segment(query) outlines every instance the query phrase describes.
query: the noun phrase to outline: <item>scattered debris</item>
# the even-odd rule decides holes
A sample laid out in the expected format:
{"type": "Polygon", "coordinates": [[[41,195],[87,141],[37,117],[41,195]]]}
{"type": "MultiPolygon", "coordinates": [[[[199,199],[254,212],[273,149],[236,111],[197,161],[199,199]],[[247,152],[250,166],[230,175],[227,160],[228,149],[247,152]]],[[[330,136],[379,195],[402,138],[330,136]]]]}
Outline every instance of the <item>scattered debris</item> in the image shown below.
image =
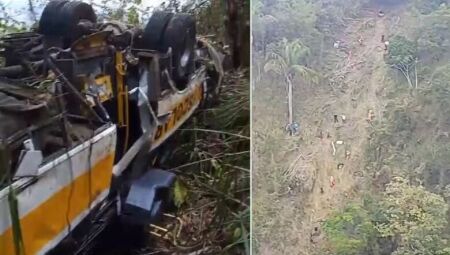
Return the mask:
{"type": "Polygon", "coordinates": [[[379,10],[378,15],[380,17],[384,17],[385,15],[385,13],[381,10],[379,10]]]}
{"type": "Polygon", "coordinates": [[[381,37],[381,42],[384,43],[385,41],[385,37],[384,33],[381,37]]]}
{"type": "Polygon", "coordinates": [[[344,166],[344,164],[342,163],[338,163],[337,168],[339,170],[341,170],[344,166]]]}
{"type": "Polygon", "coordinates": [[[358,42],[361,47],[363,44],[363,38],[361,35],[358,39],[358,42]]]}
{"type": "Polygon", "coordinates": [[[343,145],[345,143],[343,141],[339,140],[335,142],[337,143],[335,144],[339,145],[343,145]]]}
{"type": "Polygon", "coordinates": [[[351,155],[350,151],[347,150],[345,154],[346,158],[346,159],[350,159],[351,155]]]}
{"type": "Polygon", "coordinates": [[[314,228],[310,235],[310,242],[314,244],[317,243],[319,238],[321,234],[319,227],[314,227],[314,228]]]}
{"type": "Polygon", "coordinates": [[[293,193],[293,189],[290,184],[289,186],[288,184],[287,189],[287,193],[288,195],[292,195],[293,193]]]}
{"type": "Polygon", "coordinates": [[[321,139],[323,139],[323,132],[320,128],[316,136],[317,137],[321,139]]]}
{"type": "Polygon", "coordinates": [[[337,123],[338,121],[338,115],[335,114],[334,117],[334,122],[337,123]]]}
{"type": "Polygon", "coordinates": [[[192,252],[186,255],[196,255],[207,254],[220,253],[220,247],[214,246],[210,246],[212,247],[206,247],[202,248],[199,250],[192,252]]]}
{"type": "Polygon", "coordinates": [[[333,46],[335,49],[339,49],[340,45],[341,42],[339,40],[335,42],[333,46]]]}
{"type": "Polygon", "coordinates": [[[385,41],[384,43],[385,47],[384,50],[387,51],[388,51],[389,43],[389,41],[385,41]]]}
{"type": "Polygon", "coordinates": [[[331,155],[335,156],[336,154],[336,150],[334,142],[332,140],[331,144],[333,149],[333,154],[331,155]]]}
{"type": "Polygon", "coordinates": [[[332,176],[330,176],[330,187],[333,188],[335,187],[336,183],[335,178],[332,176]]]}
{"type": "Polygon", "coordinates": [[[286,128],[285,128],[288,133],[293,136],[295,136],[299,135],[300,127],[300,125],[296,122],[292,122],[294,123],[287,124],[286,128]]]}
{"type": "Polygon", "coordinates": [[[320,187],[320,193],[323,194],[324,194],[324,190],[323,187],[320,187]]]}
{"type": "Polygon", "coordinates": [[[346,116],[345,115],[341,115],[341,118],[343,122],[344,124],[346,120],[346,116]]]}
{"type": "Polygon", "coordinates": [[[374,112],[372,111],[374,110],[369,110],[368,112],[368,116],[367,121],[370,123],[374,120],[375,116],[374,112]]]}

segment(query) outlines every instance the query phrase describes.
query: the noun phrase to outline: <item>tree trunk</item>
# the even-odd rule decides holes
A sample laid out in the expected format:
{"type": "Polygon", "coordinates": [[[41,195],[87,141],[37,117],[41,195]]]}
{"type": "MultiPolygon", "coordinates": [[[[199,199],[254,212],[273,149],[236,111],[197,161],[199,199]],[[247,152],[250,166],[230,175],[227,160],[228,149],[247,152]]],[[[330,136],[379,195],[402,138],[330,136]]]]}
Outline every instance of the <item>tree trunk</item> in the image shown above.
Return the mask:
{"type": "Polygon", "coordinates": [[[397,67],[396,67],[404,76],[407,80],[408,84],[410,88],[413,88],[413,85],[411,79],[409,75],[409,73],[408,69],[404,70],[400,67],[401,68],[397,67]]]}
{"type": "MultiPolygon", "coordinates": [[[[241,41],[240,45],[241,49],[240,58],[240,65],[245,67],[249,67],[250,65],[250,23],[249,19],[250,19],[247,13],[244,13],[241,17],[240,28],[241,26],[241,31],[240,41],[241,41]]],[[[245,8],[244,12],[246,12],[245,8]]]]}
{"type": "Polygon", "coordinates": [[[238,14],[237,1],[235,0],[227,0],[225,1],[226,9],[225,26],[226,30],[227,38],[231,48],[231,52],[233,64],[234,69],[235,68],[239,67],[240,63],[239,62],[239,50],[238,29],[237,18],[238,14]]]}
{"type": "Polygon", "coordinates": [[[288,118],[289,118],[288,122],[289,125],[293,123],[293,103],[292,96],[293,92],[292,87],[292,81],[290,77],[288,76],[286,76],[286,78],[288,85],[288,118]]]}
{"type": "Polygon", "coordinates": [[[34,1],[30,0],[28,2],[28,9],[30,16],[31,20],[35,23],[37,22],[37,17],[34,7],[33,2],[34,1]]]}
{"type": "Polygon", "coordinates": [[[417,64],[414,65],[415,73],[415,87],[417,90],[418,86],[418,77],[417,68],[417,64]]]}
{"type": "Polygon", "coordinates": [[[249,13],[249,6],[242,1],[236,0],[226,0],[225,2],[226,12],[225,23],[227,38],[231,48],[232,59],[234,68],[237,68],[241,66],[249,66],[250,58],[250,34],[249,13]]]}

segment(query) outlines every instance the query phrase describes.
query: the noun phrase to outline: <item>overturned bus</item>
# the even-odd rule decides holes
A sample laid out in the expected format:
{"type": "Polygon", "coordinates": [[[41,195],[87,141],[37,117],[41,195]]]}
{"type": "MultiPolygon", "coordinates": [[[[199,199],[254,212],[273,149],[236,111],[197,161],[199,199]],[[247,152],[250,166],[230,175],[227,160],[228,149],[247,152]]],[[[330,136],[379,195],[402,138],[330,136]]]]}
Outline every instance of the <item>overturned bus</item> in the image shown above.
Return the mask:
{"type": "Polygon", "coordinates": [[[149,156],[199,109],[214,104],[219,96],[223,72],[218,53],[205,39],[197,37],[195,19],[189,15],[155,11],[144,28],[135,28],[119,22],[97,22],[96,14],[90,4],[74,1],[50,1],[44,9],[37,29],[31,32],[8,34],[0,40],[4,65],[0,70],[0,254],[47,254],[59,247],[69,234],[78,231],[80,238],[74,254],[78,253],[87,247],[112,219],[119,217],[133,224],[147,224],[156,221],[170,199],[168,190],[174,182],[175,174],[154,167],[149,156]]]}

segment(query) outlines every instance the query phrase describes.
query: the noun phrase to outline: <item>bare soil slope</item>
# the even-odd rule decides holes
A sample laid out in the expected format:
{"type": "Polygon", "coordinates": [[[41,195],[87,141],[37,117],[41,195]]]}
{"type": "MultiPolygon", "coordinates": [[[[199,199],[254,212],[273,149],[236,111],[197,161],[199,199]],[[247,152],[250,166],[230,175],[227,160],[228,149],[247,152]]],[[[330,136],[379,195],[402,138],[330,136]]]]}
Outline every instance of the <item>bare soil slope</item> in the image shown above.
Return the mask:
{"type": "MultiPolygon", "coordinates": [[[[301,127],[301,137],[277,139],[283,152],[262,155],[261,148],[269,142],[263,140],[274,139],[267,133],[269,123],[262,121],[272,112],[259,109],[262,105],[260,94],[268,91],[253,92],[254,109],[253,114],[255,147],[253,156],[254,186],[253,192],[254,202],[254,218],[258,228],[255,237],[260,254],[316,254],[319,247],[327,246],[319,224],[332,213],[358,194],[359,186],[372,177],[364,178],[365,155],[372,123],[383,115],[385,104],[385,88],[390,82],[387,77],[387,67],[384,61],[384,45],[381,40],[383,34],[388,36],[397,22],[396,13],[388,13],[382,18],[378,17],[376,9],[365,10],[360,19],[350,20],[347,28],[339,39],[342,43],[340,49],[334,49],[331,44],[327,50],[327,60],[332,68],[327,80],[331,83],[313,87],[294,87],[294,112],[301,127]],[[277,217],[282,218],[277,221],[267,218],[272,214],[259,211],[263,204],[263,195],[277,208],[277,217]],[[273,182],[284,181],[285,189],[262,179],[273,176],[273,182]],[[280,191],[270,192],[264,184],[280,191]],[[269,173],[269,171],[281,171],[281,176],[269,173]],[[266,173],[263,169],[272,166],[266,173]],[[276,242],[284,240],[283,245],[276,242]],[[338,123],[333,116],[337,115],[338,123]],[[260,160],[267,163],[261,165],[260,160]]],[[[276,108],[281,109],[286,106],[277,103],[276,108]]]]}

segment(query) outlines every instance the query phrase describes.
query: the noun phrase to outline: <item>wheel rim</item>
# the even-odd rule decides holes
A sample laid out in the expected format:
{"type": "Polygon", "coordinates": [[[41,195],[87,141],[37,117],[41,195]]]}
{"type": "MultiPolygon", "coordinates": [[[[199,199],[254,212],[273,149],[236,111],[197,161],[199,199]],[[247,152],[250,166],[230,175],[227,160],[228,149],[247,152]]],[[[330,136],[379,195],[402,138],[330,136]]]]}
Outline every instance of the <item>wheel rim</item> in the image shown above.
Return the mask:
{"type": "Polygon", "coordinates": [[[183,54],[180,59],[180,63],[181,67],[186,67],[190,57],[190,53],[189,50],[186,49],[183,53],[183,54]]]}
{"type": "Polygon", "coordinates": [[[192,50],[193,46],[193,42],[190,40],[189,39],[190,30],[186,32],[185,36],[184,45],[185,45],[184,50],[180,58],[180,66],[183,68],[187,66],[191,57],[192,50]]]}

